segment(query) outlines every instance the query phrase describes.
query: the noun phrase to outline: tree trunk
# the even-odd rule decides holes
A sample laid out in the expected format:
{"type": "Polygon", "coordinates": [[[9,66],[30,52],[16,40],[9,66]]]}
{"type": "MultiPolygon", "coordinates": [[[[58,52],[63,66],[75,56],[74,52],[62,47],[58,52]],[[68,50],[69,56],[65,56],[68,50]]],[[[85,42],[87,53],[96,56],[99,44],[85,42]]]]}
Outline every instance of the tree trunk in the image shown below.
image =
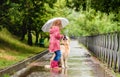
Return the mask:
{"type": "Polygon", "coordinates": [[[31,30],[28,30],[28,45],[31,45],[31,47],[33,43],[32,42],[32,37],[31,30]]]}
{"type": "Polygon", "coordinates": [[[38,43],[39,33],[40,32],[36,31],[36,38],[35,45],[36,45],[40,44],[38,43]]]}
{"type": "Polygon", "coordinates": [[[33,45],[32,40],[32,33],[31,35],[32,28],[32,24],[33,22],[31,18],[29,17],[31,16],[30,14],[28,18],[27,16],[28,23],[27,23],[28,35],[28,45],[32,45],[31,46],[33,45]]]}
{"type": "Polygon", "coordinates": [[[23,19],[23,24],[21,28],[22,29],[22,33],[21,40],[24,40],[25,36],[26,33],[27,35],[27,25],[26,18],[23,19]]]}
{"type": "Polygon", "coordinates": [[[24,26],[22,26],[22,33],[21,40],[24,40],[25,36],[25,35],[27,32],[27,30],[26,25],[24,26]]]}

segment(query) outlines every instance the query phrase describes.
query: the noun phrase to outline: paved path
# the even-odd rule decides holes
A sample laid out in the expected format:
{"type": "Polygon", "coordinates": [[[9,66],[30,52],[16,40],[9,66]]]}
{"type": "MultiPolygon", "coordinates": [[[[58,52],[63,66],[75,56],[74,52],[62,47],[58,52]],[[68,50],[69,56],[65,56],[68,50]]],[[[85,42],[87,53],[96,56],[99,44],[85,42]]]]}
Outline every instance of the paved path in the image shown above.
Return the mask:
{"type": "Polygon", "coordinates": [[[35,67],[30,70],[33,70],[26,73],[24,73],[26,74],[20,77],[114,77],[112,76],[108,76],[108,75],[103,68],[101,68],[99,64],[100,62],[91,56],[90,55],[89,53],[84,47],[80,46],[78,42],[74,40],[72,40],[70,45],[71,49],[69,57],[68,64],[69,68],[65,69],[63,69],[60,71],[52,71],[49,69],[45,69],[40,66],[42,66],[46,64],[49,64],[49,59],[51,56],[51,54],[48,54],[41,58],[42,59],[37,60],[36,65],[39,65],[35,67]]]}

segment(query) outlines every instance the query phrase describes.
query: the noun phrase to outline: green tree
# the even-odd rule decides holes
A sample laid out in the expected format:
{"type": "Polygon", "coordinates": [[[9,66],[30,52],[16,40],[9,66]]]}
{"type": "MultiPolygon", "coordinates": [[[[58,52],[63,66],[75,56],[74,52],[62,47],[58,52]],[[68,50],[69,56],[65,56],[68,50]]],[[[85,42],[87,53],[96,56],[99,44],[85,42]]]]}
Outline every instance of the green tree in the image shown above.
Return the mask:
{"type": "Polygon", "coordinates": [[[67,0],[66,3],[66,4],[68,7],[73,9],[77,11],[80,11],[81,7],[83,10],[86,10],[87,5],[86,7],[87,4],[87,0],[67,0]]]}
{"type": "Polygon", "coordinates": [[[87,10],[87,8],[92,8],[98,11],[100,11],[105,12],[109,14],[109,12],[113,12],[118,13],[120,9],[120,0],[67,0],[66,5],[71,8],[73,8],[77,11],[79,11],[81,8],[82,5],[83,10],[87,10]]]}
{"type": "MultiPolygon", "coordinates": [[[[50,12],[46,10],[46,4],[47,5],[48,5],[47,7],[51,7],[49,8],[53,7],[53,4],[58,0],[41,0],[43,1],[37,0],[17,0],[19,1],[13,0],[8,0],[9,4],[10,7],[7,10],[8,12],[4,14],[8,16],[7,18],[5,17],[3,18],[7,19],[3,21],[7,22],[6,28],[14,34],[20,36],[21,36],[21,40],[24,40],[26,34],[28,34],[28,44],[31,45],[32,45],[32,31],[35,31],[36,35],[36,45],[38,42],[39,33],[42,32],[41,29],[41,28],[47,19],[48,18],[46,14],[48,13],[46,12],[50,12]]],[[[6,1],[3,2],[6,3],[6,1]]],[[[5,9],[4,7],[3,11],[5,9]]],[[[1,7],[3,7],[2,5],[1,7]]],[[[3,26],[3,23],[2,24],[3,26]]]]}
{"type": "Polygon", "coordinates": [[[108,13],[109,15],[109,12],[113,12],[118,13],[120,9],[120,0],[91,0],[91,5],[92,3],[91,7],[95,9],[96,10],[97,10],[108,13]]]}
{"type": "Polygon", "coordinates": [[[0,0],[0,29],[1,29],[7,25],[8,25],[8,22],[6,21],[10,20],[8,18],[7,12],[8,14],[8,10],[10,7],[9,8],[10,4],[9,6],[9,0],[0,0]]]}

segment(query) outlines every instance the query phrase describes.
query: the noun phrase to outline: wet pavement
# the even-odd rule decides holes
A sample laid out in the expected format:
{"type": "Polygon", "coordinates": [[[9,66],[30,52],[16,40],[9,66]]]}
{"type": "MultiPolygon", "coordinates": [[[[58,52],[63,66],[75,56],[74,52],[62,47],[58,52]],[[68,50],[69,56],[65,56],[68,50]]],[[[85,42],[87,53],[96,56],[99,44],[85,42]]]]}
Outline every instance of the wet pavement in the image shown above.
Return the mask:
{"type": "Polygon", "coordinates": [[[83,47],[79,45],[78,41],[74,40],[72,40],[70,46],[71,48],[69,57],[68,62],[68,66],[70,67],[65,69],[59,70],[52,70],[44,68],[44,65],[48,65],[49,64],[49,60],[51,56],[50,52],[49,54],[47,54],[30,65],[32,66],[31,68],[27,67],[28,68],[27,71],[21,73],[21,75],[17,76],[18,75],[11,76],[14,77],[114,77],[112,76],[111,76],[102,68],[101,67],[99,63],[101,63],[98,60],[91,56],[91,54],[83,47]]]}

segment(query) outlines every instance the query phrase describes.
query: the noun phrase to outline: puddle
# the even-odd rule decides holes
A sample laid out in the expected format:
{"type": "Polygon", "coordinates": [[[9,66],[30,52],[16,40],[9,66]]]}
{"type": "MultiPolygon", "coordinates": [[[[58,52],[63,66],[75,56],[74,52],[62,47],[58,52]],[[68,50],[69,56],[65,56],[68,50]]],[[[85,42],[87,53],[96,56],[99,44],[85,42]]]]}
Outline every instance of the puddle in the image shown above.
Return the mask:
{"type": "Polygon", "coordinates": [[[19,77],[96,77],[95,74],[94,68],[93,68],[91,64],[92,64],[92,61],[90,65],[89,61],[90,62],[87,58],[79,59],[73,58],[75,59],[69,59],[68,62],[69,68],[65,69],[59,70],[54,71],[49,69],[45,69],[44,67],[38,67],[40,66],[33,67],[28,71],[25,73],[23,73],[25,74],[19,77]]]}
{"type": "MultiPolygon", "coordinates": [[[[30,77],[27,75],[30,75],[35,72],[44,72],[45,73],[50,71],[46,69],[45,70],[43,66],[34,66],[32,67],[31,68],[27,70],[23,73],[20,75],[18,76],[21,77],[30,77]]],[[[34,77],[36,77],[35,75],[34,77]]],[[[31,75],[31,77],[32,77],[32,76],[31,75]]],[[[38,77],[39,77],[39,76],[38,75],[38,77]]]]}

